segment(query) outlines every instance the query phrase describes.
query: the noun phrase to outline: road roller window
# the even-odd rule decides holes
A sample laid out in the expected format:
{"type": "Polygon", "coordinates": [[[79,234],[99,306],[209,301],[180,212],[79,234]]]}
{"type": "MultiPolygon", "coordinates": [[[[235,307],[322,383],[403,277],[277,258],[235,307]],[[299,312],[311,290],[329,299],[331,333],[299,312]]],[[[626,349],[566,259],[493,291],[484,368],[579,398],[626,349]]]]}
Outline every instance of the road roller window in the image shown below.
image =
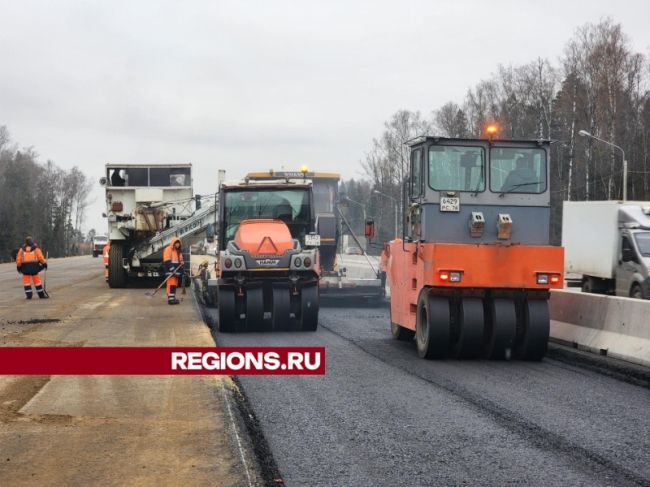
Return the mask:
{"type": "Polygon", "coordinates": [[[491,191],[503,194],[510,193],[529,193],[537,194],[545,192],[547,187],[546,151],[538,148],[514,148],[492,147],[490,151],[490,187],[491,191]]]}
{"type": "Polygon", "coordinates": [[[255,191],[230,191],[225,193],[224,223],[225,227],[225,242],[232,240],[241,221],[248,219],[261,219],[265,218],[282,220],[288,227],[293,237],[302,241],[304,237],[311,229],[311,213],[309,191],[304,189],[286,190],[271,189],[263,191],[256,187],[255,191]]]}
{"type": "Polygon", "coordinates": [[[474,146],[447,146],[431,145],[428,150],[429,168],[429,184],[434,190],[443,191],[463,191],[480,192],[485,190],[485,157],[483,148],[474,146]]]}
{"type": "Polygon", "coordinates": [[[411,198],[416,198],[420,196],[422,192],[422,151],[418,149],[419,150],[414,150],[411,154],[411,198]]]}

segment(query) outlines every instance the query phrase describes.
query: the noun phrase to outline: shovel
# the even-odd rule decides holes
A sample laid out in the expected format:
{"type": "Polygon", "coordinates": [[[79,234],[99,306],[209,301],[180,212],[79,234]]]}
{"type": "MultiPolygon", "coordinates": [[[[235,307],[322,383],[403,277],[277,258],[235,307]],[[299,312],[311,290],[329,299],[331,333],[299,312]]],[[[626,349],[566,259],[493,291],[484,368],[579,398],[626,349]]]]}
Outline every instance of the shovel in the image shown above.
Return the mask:
{"type": "MultiPolygon", "coordinates": [[[[46,292],[47,278],[47,268],[45,268],[44,272],[43,289],[43,293],[45,298],[50,298],[50,297],[47,291],[46,292]]],[[[46,251],[46,263],[49,259],[49,251],[46,251]]]]}
{"type": "Polygon", "coordinates": [[[174,269],[170,275],[166,277],[154,291],[145,293],[145,296],[151,298],[160,290],[162,286],[166,284],[166,283],[183,265],[182,263],[181,263],[174,269]]]}

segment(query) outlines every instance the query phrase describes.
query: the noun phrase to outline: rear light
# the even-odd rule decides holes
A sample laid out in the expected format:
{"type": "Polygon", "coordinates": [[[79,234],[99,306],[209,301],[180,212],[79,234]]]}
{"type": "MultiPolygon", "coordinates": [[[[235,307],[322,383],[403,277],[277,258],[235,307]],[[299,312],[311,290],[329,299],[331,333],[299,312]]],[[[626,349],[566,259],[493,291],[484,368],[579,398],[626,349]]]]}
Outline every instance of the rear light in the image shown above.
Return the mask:
{"type": "Polygon", "coordinates": [[[456,283],[461,282],[462,276],[462,271],[450,271],[444,270],[446,271],[439,271],[439,279],[444,282],[449,282],[456,283]]]}
{"type": "Polygon", "coordinates": [[[228,258],[226,258],[224,262],[224,266],[226,269],[230,269],[232,267],[233,263],[232,259],[228,258]]]}
{"type": "Polygon", "coordinates": [[[123,211],[123,206],[122,202],[116,201],[111,204],[111,210],[115,212],[119,212],[123,211]]]}
{"type": "Polygon", "coordinates": [[[241,268],[242,264],[242,260],[238,258],[234,260],[234,265],[237,269],[241,268]]]}
{"type": "Polygon", "coordinates": [[[536,280],[537,284],[543,285],[547,285],[551,284],[553,285],[561,283],[561,274],[553,273],[537,273],[536,280]]]}
{"type": "Polygon", "coordinates": [[[304,260],[304,266],[306,267],[310,267],[311,265],[311,259],[309,257],[305,257],[304,260]]]}
{"type": "Polygon", "coordinates": [[[302,263],[302,259],[298,257],[294,261],[294,265],[297,267],[301,267],[302,263]]]}

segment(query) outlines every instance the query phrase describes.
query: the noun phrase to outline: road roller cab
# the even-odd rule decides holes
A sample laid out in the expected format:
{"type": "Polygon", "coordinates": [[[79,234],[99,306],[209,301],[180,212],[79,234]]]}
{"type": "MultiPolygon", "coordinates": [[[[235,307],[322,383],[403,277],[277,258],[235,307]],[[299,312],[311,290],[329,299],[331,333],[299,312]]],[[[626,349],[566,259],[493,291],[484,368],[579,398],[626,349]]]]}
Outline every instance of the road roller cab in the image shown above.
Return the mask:
{"type": "Polygon", "coordinates": [[[317,328],[318,318],[319,238],[314,229],[312,182],[298,178],[259,182],[255,181],[221,185],[219,199],[219,253],[215,264],[216,286],[215,292],[218,309],[219,330],[227,332],[254,330],[289,329],[313,331],[317,328]]]}
{"type": "Polygon", "coordinates": [[[551,288],[563,287],[563,248],[550,245],[549,141],[524,140],[456,139],[436,137],[420,137],[410,142],[410,174],[404,197],[403,237],[385,245],[383,257],[391,292],[391,332],[396,339],[416,339],[418,354],[424,358],[442,358],[446,357],[506,359],[512,357],[538,361],[545,355],[549,332],[548,300],[551,288]]]}

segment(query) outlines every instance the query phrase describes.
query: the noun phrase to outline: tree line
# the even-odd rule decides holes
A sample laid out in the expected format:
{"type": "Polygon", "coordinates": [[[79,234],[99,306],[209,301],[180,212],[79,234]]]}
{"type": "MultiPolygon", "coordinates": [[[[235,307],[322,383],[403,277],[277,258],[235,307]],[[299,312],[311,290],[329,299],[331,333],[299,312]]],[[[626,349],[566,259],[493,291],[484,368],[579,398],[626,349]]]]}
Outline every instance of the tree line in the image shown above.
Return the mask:
{"type": "MultiPolygon", "coordinates": [[[[596,24],[587,24],[577,29],[566,45],[562,57],[555,63],[541,57],[523,65],[498,66],[493,74],[469,88],[463,100],[448,102],[423,116],[421,111],[398,110],[384,125],[383,133],[373,141],[361,164],[372,188],[369,194],[368,210],[379,222],[380,238],[385,241],[393,237],[394,201],[376,191],[402,202],[402,182],[409,174],[408,148],[403,143],[417,136],[426,134],[450,137],[485,137],[484,128],[491,123],[497,123],[500,138],[551,139],[551,204],[552,208],[551,239],[558,244],[561,238],[561,209],[563,200],[591,200],[620,199],[623,193],[622,151],[581,134],[581,130],[620,146],[628,162],[628,200],[650,200],[650,64],[648,56],[634,51],[620,24],[606,18],[596,24]]],[[[350,197],[356,199],[365,197],[362,193],[356,194],[354,183],[350,197]]]]}
{"type": "Polygon", "coordinates": [[[75,167],[69,170],[62,169],[50,160],[40,164],[37,152],[32,148],[19,149],[12,141],[6,126],[0,126],[0,261],[9,261],[12,257],[12,252],[22,244],[26,236],[30,235],[52,257],[76,255],[81,252],[81,245],[85,239],[81,230],[92,184],[85,174],[75,167]]]}

